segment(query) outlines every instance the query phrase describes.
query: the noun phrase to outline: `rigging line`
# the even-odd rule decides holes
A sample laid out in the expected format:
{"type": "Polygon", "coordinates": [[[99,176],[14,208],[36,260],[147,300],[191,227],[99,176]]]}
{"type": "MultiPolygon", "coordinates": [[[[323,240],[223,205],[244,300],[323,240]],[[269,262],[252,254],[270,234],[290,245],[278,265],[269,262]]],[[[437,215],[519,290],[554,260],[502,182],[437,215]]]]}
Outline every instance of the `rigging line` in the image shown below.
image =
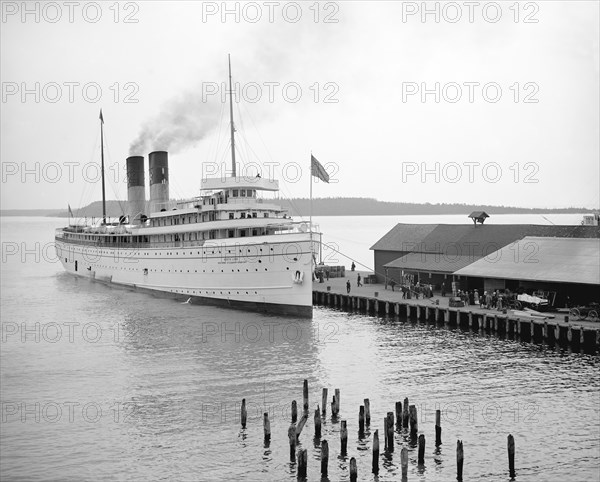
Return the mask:
{"type": "MultiPolygon", "coordinates": [[[[82,205],[84,201],[90,194],[87,189],[91,189],[90,184],[87,180],[84,180],[84,186],[81,192],[79,201],[79,205],[76,209],[79,218],[79,211],[81,211],[82,205]]],[[[90,164],[94,164],[95,154],[98,146],[98,142],[100,135],[97,131],[93,147],[91,152],[88,158],[90,159],[90,164]]],[[[84,169],[82,167],[81,173],[83,178],[84,169]]]]}
{"type": "MultiPolygon", "coordinates": [[[[260,132],[249,109],[244,105],[245,112],[249,117],[253,127],[257,134],[270,160],[275,164],[273,157],[260,132]]],[[[299,213],[300,211],[297,204],[293,201],[291,196],[285,184],[281,183],[280,192],[283,191],[283,196],[289,203],[291,208],[292,208],[299,213]]],[[[304,216],[298,215],[303,222],[305,220],[304,216]]],[[[255,154],[257,158],[259,157],[255,154]]]]}
{"type": "MultiPolygon", "coordinates": [[[[118,163],[113,163],[112,165],[117,165],[117,176],[116,174],[117,182],[113,183],[109,176],[108,178],[108,182],[115,196],[120,210],[122,215],[125,214],[125,210],[124,205],[126,201],[122,199],[121,193],[119,187],[119,178],[120,166],[118,163]]],[[[110,153],[108,137],[107,133],[104,134],[105,146],[106,146],[105,153],[108,161],[112,163],[112,158],[110,153]]],[[[107,178],[106,167],[105,163],[105,179],[107,178]]],[[[109,171],[111,170],[109,167],[109,171]]]]}

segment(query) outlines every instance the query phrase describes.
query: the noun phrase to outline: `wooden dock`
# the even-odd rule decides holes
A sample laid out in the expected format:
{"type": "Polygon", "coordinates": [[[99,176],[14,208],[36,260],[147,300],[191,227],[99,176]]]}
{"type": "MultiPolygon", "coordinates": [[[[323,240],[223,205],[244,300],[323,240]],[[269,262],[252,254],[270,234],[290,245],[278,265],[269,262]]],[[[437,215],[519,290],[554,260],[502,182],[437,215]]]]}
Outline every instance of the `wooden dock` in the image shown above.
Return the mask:
{"type": "Polygon", "coordinates": [[[356,273],[347,272],[348,278],[333,278],[323,283],[313,282],[313,304],[335,308],[351,312],[358,312],[381,317],[398,317],[418,322],[433,323],[449,327],[463,328],[534,343],[558,344],[577,351],[582,350],[588,353],[600,353],[600,323],[588,321],[570,320],[567,315],[559,313],[552,319],[523,319],[511,314],[491,309],[483,309],[477,306],[466,306],[461,308],[449,307],[449,297],[436,296],[423,299],[404,299],[398,289],[394,291],[381,284],[367,284],[357,288],[356,273]],[[349,279],[351,283],[351,292],[347,293],[346,283],[349,279]]]}

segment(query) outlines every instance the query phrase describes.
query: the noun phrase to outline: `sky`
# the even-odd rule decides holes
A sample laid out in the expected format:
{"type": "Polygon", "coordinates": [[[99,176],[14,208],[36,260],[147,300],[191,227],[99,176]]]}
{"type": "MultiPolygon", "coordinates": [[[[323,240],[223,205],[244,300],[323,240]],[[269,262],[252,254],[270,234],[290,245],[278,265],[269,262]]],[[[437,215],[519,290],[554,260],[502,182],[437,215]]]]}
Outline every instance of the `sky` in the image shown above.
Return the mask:
{"type": "Polygon", "coordinates": [[[126,200],[125,158],[158,150],[169,150],[170,191],[173,198],[198,196],[201,177],[230,174],[229,107],[225,104],[228,54],[232,64],[238,173],[254,177],[258,173],[279,179],[282,197],[309,197],[311,152],[330,174],[330,183],[313,182],[314,197],[369,197],[384,201],[508,205],[526,207],[600,207],[599,90],[599,3],[594,1],[482,2],[193,2],[2,2],[0,62],[2,90],[1,119],[2,209],[22,209],[79,207],[101,199],[99,110],[103,109],[107,199],[126,200]]]}

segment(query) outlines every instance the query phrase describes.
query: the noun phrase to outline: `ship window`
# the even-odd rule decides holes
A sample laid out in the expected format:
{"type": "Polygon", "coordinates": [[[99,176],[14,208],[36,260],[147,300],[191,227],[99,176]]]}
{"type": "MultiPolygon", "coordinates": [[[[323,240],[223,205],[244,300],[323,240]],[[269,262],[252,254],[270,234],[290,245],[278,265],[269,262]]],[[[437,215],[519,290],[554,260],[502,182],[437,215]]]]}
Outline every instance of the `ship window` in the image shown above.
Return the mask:
{"type": "Polygon", "coordinates": [[[246,218],[246,213],[241,213],[240,217],[243,219],[246,218]]]}
{"type": "Polygon", "coordinates": [[[268,218],[269,217],[269,213],[265,212],[264,215],[265,218],[268,218]]]}
{"type": "Polygon", "coordinates": [[[240,230],[240,235],[241,237],[245,237],[246,235],[246,230],[240,230]]]}
{"type": "Polygon", "coordinates": [[[235,213],[231,212],[229,214],[229,219],[234,219],[234,214],[235,213]]]}
{"type": "Polygon", "coordinates": [[[252,217],[255,218],[257,218],[257,214],[255,211],[253,214],[252,212],[252,217]]]}
{"type": "Polygon", "coordinates": [[[240,192],[240,196],[242,197],[246,197],[246,191],[245,189],[241,189],[240,192]]]}
{"type": "Polygon", "coordinates": [[[236,189],[235,188],[232,192],[232,196],[234,197],[238,197],[238,190],[236,189]]]}
{"type": "Polygon", "coordinates": [[[258,230],[254,229],[252,231],[252,236],[257,236],[258,234],[258,230]]]}
{"type": "Polygon", "coordinates": [[[235,230],[228,230],[228,236],[229,238],[233,238],[235,234],[234,231],[235,230]]]}

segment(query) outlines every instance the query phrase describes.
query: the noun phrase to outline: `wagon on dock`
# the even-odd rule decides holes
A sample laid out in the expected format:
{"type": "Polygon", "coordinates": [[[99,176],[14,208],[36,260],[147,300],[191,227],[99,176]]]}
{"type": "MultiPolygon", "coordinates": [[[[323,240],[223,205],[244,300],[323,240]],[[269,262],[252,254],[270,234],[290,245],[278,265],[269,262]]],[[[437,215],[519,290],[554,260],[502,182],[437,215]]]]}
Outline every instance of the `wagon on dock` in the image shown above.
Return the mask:
{"type": "Polygon", "coordinates": [[[581,320],[588,319],[591,321],[599,321],[600,305],[599,303],[592,303],[586,306],[580,306],[571,308],[569,312],[570,316],[576,319],[581,320]]]}

